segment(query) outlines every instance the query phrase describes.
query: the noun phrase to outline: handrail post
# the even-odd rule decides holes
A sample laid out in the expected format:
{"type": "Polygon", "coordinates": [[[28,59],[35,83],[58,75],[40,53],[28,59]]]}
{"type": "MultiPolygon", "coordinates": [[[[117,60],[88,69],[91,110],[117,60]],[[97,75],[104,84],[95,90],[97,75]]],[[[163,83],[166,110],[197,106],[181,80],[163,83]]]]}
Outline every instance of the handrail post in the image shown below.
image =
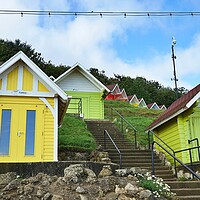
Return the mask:
{"type": "Polygon", "coordinates": [[[200,153],[199,140],[197,139],[198,152],[199,162],[200,160],[200,153]]]}
{"type": "Polygon", "coordinates": [[[112,143],[119,154],[120,164],[120,169],[122,166],[122,157],[121,153],[119,149],[115,143],[110,135],[107,131],[108,130],[104,130],[104,149],[106,149],[106,136],[109,138],[112,143]]]}
{"type": "Polygon", "coordinates": [[[152,142],[152,150],[151,148],[152,152],[152,175],[155,175],[154,162],[154,142],[152,142]]]}
{"type": "MultiPolygon", "coordinates": [[[[189,149],[190,162],[190,164],[193,171],[193,167],[192,154],[191,149],[189,149]]],[[[192,175],[194,179],[194,175],[192,173],[192,175]]]]}
{"type": "Polygon", "coordinates": [[[176,161],[175,156],[175,152],[173,152],[174,158],[174,168],[176,179],[178,177],[177,172],[176,161]]]}
{"type": "Polygon", "coordinates": [[[121,116],[121,129],[122,135],[124,135],[123,132],[124,134],[123,127],[123,118],[121,116]]]}
{"type": "Polygon", "coordinates": [[[134,136],[135,142],[134,140],[135,148],[136,150],[137,148],[137,132],[138,131],[134,130],[134,136]]]}
{"type": "Polygon", "coordinates": [[[152,148],[151,147],[150,142],[150,131],[148,131],[148,149],[152,148]]]}
{"type": "Polygon", "coordinates": [[[106,131],[104,129],[104,148],[106,151],[106,131]]]}

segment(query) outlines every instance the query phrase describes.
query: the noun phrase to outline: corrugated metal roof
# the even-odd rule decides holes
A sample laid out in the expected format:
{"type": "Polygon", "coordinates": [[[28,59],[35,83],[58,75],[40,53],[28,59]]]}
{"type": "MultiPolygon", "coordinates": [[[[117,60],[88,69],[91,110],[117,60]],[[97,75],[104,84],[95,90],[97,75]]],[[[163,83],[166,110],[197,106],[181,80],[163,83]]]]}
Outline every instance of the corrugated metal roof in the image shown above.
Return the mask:
{"type": "Polygon", "coordinates": [[[153,122],[148,126],[146,130],[154,129],[156,127],[162,124],[167,122],[168,121],[173,118],[173,114],[175,118],[175,116],[179,115],[175,113],[179,113],[183,108],[183,110],[187,110],[189,107],[185,106],[200,92],[200,84],[199,84],[187,93],[185,94],[174,102],[171,105],[167,110],[163,113],[153,122]]]}

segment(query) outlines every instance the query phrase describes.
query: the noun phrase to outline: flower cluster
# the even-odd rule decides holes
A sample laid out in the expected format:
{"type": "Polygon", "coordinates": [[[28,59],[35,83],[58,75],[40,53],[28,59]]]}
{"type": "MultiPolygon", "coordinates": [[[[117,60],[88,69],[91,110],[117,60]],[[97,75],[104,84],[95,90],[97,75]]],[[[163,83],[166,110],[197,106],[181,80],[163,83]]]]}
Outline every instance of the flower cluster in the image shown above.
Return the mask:
{"type": "Polygon", "coordinates": [[[167,197],[165,198],[171,199],[176,195],[170,191],[170,186],[163,182],[163,179],[150,174],[148,171],[145,175],[139,174],[138,173],[137,177],[139,181],[140,186],[150,190],[154,195],[154,197],[158,198],[162,196],[167,197]]]}

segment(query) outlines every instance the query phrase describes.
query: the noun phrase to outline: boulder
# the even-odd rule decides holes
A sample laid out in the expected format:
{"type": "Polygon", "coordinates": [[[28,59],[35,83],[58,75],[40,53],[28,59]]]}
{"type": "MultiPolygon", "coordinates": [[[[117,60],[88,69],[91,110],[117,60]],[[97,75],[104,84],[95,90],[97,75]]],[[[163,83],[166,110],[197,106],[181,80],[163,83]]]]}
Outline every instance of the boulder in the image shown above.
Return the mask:
{"type": "Polygon", "coordinates": [[[112,170],[110,166],[111,165],[104,165],[98,176],[99,178],[109,176],[113,175],[112,174],[112,170]]]}

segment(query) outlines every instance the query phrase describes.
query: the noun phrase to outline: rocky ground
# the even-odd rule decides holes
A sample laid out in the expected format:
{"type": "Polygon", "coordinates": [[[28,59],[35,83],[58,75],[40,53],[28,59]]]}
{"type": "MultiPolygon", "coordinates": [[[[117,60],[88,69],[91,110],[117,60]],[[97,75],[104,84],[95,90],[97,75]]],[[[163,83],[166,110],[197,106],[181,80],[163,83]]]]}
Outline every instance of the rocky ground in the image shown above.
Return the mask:
{"type": "MultiPolygon", "coordinates": [[[[14,172],[10,172],[5,174],[0,174],[0,200],[8,199],[25,200],[29,199],[44,200],[116,200],[143,200],[164,199],[166,198],[155,198],[151,191],[147,190],[138,186],[138,179],[134,175],[136,172],[136,168],[117,170],[114,176],[112,173],[112,171],[109,165],[105,165],[99,174],[97,175],[91,170],[85,167],[81,164],[74,164],[76,165],[71,165],[64,170],[64,177],[51,176],[41,173],[37,174],[36,176],[23,179],[14,172]]],[[[139,173],[142,173],[141,169],[139,173]]]]}

